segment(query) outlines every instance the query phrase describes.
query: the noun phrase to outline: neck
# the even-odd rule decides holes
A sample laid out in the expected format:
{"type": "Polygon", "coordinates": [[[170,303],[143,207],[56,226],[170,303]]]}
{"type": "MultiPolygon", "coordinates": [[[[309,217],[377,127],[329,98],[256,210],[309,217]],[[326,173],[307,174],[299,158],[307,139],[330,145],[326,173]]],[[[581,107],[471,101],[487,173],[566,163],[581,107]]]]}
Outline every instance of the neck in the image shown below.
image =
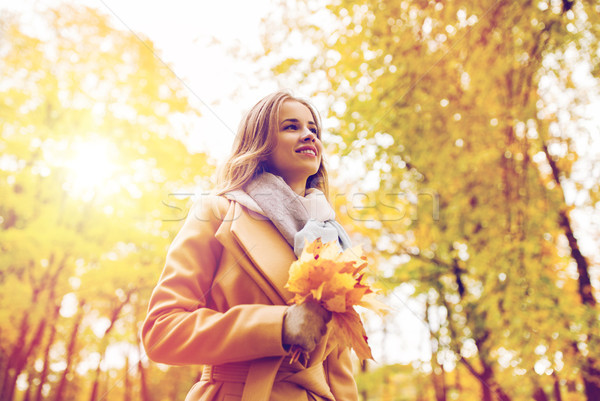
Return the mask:
{"type": "Polygon", "coordinates": [[[306,181],[289,182],[285,181],[295,193],[303,197],[305,196],[306,182],[306,181]]]}

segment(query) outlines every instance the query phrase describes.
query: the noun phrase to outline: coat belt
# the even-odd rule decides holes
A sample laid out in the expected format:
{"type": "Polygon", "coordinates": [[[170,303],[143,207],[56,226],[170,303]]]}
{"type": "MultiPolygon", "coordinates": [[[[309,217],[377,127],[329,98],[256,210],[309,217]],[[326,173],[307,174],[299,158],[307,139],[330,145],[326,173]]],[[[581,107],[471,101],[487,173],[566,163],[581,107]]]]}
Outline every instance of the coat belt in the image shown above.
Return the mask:
{"type": "Polygon", "coordinates": [[[286,382],[293,383],[305,389],[313,400],[335,400],[326,379],[323,364],[319,363],[304,369],[296,370],[287,367],[287,363],[281,363],[284,358],[278,358],[265,361],[261,360],[249,362],[232,363],[220,365],[208,366],[203,367],[202,380],[209,381],[245,383],[242,400],[247,401],[259,400],[261,401],[268,400],[273,382],[286,382]],[[274,378],[264,381],[274,374],[274,378]]]}
{"type": "Polygon", "coordinates": [[[250,365],[250,362],[242,362],[238,363],[232,363],[220,365],[204,365],[201,380],[212,382],[229,382],[244,383],[247,377],[250,365]]]}

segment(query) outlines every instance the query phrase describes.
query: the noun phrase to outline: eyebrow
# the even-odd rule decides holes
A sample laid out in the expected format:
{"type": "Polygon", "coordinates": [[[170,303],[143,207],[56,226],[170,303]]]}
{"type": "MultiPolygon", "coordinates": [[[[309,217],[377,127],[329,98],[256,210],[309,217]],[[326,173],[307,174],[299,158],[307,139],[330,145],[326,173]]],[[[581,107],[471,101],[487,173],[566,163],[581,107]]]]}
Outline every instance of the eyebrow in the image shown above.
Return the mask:
{"type": "MultiPolygon", "coordinates": [[[[298,119],[292,118],[294,119],[287,119],[283,120],[280,124],[283,124],[287,122],[299,123],[300,121],[298,119]]],[[[316,123],[312,121],[309,121],[308,124],[311,125],[316,125],[316,123]]]]}

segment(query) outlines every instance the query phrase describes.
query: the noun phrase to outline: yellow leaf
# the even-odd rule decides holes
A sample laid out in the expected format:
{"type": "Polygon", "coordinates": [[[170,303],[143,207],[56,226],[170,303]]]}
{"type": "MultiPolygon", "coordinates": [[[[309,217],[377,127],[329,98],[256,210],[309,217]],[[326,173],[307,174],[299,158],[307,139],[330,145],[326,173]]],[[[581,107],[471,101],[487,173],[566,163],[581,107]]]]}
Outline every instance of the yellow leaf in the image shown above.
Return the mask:
{"type": "Polygon", "coordinates": [[[311,290],[311,292],[315,300],[320,301],[322,297],[322,294],[325,283],[321,283],[321,285],[315,290],[311,290]]]}
{"type": "Polygon", "coordinates": [[[311,298],[319,302],[326,309],[333,312],[333,325],[336,339],[342,347],[347,346],[353,348],[360,359],[372,358],[371,352],[366,340],[365,331],[359,316],[352,306],[359,305],[378,311],[383,309],[382,304],[369,297],[373,292],[365,280],[362,272],[367,266],[367,259],[363,256],[361,247],[355,247],[341,252],[337,242],[330,242],[323,244],[319,238],[311,243],[306,243],[304,250],[297,261],[293,262],[289,271],[289,278],[285,287],[294,294],[293,303],[300,304],[311,298]]]}
{"type": "Polygon", "coordinates": [[[375,298],[375,293],[371,293],[364,295],[358,304],[359,305],[375,312],[381,315],[387,314],[390,310],[389,306],[380,301],[375,298]]]}

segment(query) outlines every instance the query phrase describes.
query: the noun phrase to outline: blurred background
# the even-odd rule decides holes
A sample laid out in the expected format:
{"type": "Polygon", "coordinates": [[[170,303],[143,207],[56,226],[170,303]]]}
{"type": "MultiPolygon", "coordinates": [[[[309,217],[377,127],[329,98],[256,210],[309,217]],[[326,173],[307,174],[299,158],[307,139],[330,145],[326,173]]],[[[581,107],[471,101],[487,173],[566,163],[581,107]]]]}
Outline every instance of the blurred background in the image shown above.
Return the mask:
{"type": "Polygon", "coordinates": [[[590,0],[365,0],[214,2],[107,0],[63,1],[1,1],[0,9],[0,400],[98,400],[154,401],[182,399],[201,373],[201,366],[173,367],[149,362],[137,337],[151,291],[162,269],[166,251],[194,199],[211,190],[217,164],[226,157],[243,113],[261,97],[281,87],[312,100],[322,113],[333,200],[341,222],[370,255],[373,281],[392,310],[385,318],[363,314],[375,360],[354,364],[362,400],[600,401],[600,3],[590,0]]]}

